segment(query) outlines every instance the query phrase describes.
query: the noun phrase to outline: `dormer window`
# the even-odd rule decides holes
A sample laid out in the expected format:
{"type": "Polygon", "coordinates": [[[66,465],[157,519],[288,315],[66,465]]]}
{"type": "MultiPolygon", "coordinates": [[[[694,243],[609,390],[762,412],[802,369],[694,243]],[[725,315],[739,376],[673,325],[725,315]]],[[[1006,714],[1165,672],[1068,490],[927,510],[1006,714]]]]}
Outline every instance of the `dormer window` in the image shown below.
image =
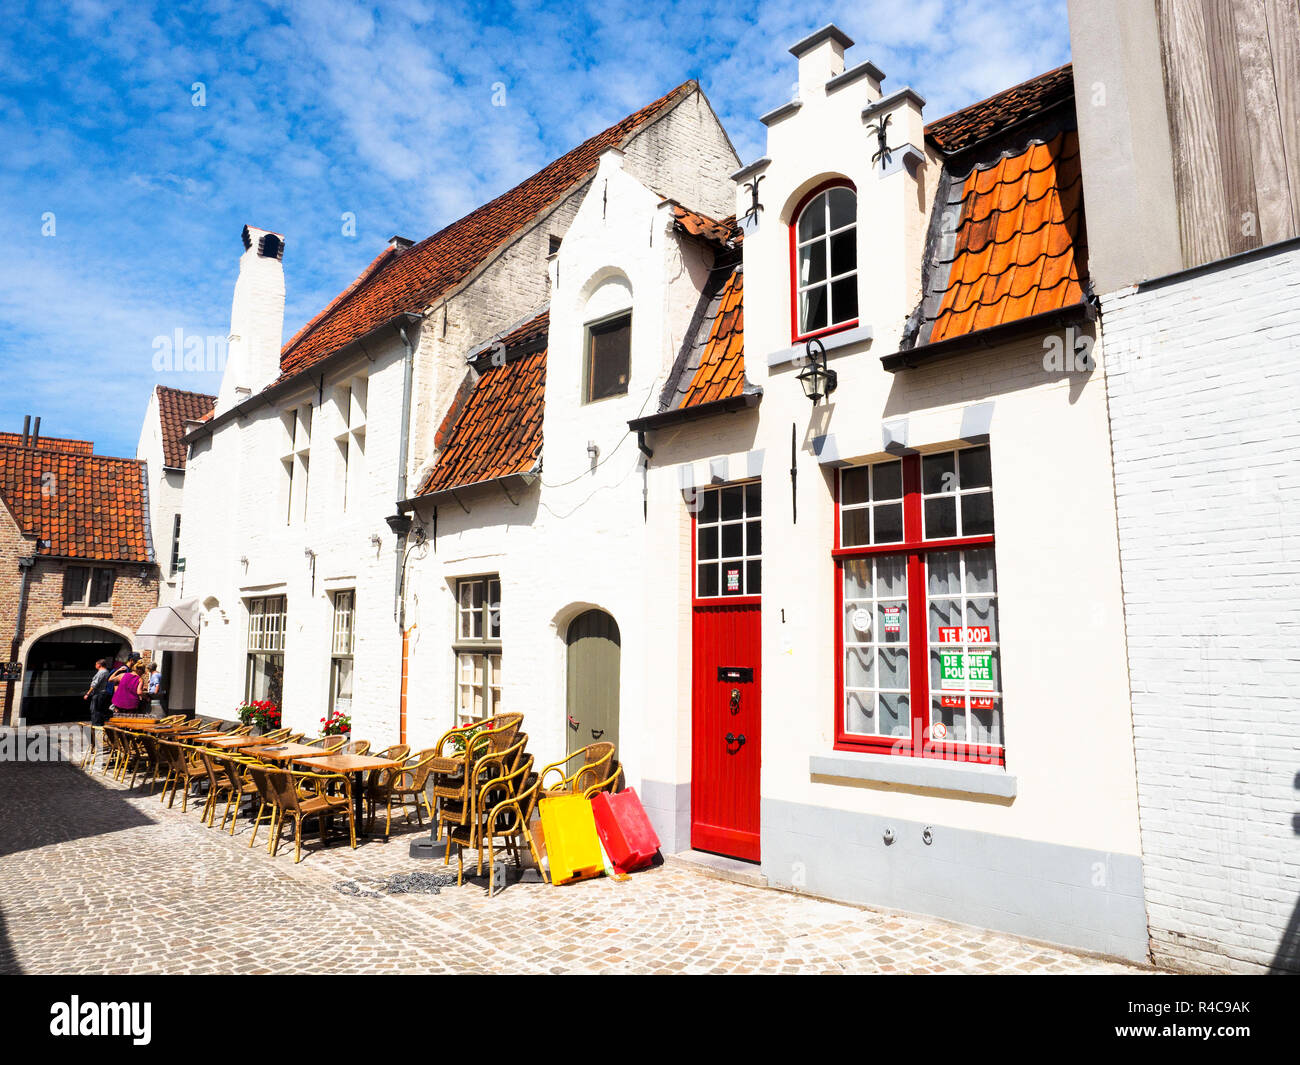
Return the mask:
{"type": "Polygon", "coordinates": [[[856,325],[858,318],[856,210],[856,192],[849,183],[841,181],[814,190],[796,213],[791,235],[795,274],[793,292],[796,341],[856,325]]]}

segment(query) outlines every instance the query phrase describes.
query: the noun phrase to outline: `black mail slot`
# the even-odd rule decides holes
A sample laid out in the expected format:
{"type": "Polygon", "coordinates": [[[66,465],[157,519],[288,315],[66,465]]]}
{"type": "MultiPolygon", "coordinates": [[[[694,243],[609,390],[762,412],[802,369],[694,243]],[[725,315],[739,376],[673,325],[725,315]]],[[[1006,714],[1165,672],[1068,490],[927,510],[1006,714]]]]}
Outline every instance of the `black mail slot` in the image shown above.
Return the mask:
{"type": "Polygon", "coordinates": [[[717,678],[719,682],[753,683],[753,667],[718,667],[717,678]]]}

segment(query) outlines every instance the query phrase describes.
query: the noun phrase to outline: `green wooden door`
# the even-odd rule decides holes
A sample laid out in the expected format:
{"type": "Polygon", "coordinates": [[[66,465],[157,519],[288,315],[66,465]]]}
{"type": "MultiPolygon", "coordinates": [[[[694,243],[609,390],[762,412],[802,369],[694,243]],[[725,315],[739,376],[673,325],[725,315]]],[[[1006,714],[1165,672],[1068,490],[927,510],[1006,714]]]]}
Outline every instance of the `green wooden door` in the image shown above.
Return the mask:
{"type": "Polygon", "coordinates": [[[568,753],[598,741],[618,743],[620,672],[620,636],[618,626],[611,616],[601,610],[589,610],[571,621],[566,635],[567,653],[567,677],[568,753]]]}

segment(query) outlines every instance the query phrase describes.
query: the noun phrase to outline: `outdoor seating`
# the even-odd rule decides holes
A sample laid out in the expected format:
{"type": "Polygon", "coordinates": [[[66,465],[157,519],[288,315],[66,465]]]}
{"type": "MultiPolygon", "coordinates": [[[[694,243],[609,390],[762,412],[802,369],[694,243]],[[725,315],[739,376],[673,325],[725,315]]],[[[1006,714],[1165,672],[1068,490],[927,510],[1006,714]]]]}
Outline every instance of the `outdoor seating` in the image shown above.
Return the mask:
{"type": "Polygon", "coordinates": [[[468,847],[475,847],[478,853],[477,874],[482,874],[484,850],[488,851],[489,897],[493,896],[495,888],[495,853],[497,840],[505,839],[508,853],[513,850],[516,860],[522,865],[522,856],[515,845],[517,839],[526,841],[537,868],[542,871],[541,860],[529,827],[537,800],[540,778],[532,772],[533,760],[530,755],[508,774],[492,778],[478,789],[472,804],[477,813],[465,824],[455,826],[449,834],[449,847],[456,847],[458,862],[458,885],[463,884],[464,850],[468,847]]]}
{"type": "Polygon", "coordinates": [[[270,826],[271,833],[267,846],[268,854],[271,851],[281,813],[277,795],[272,785],[269,775],[274,767],[254,761],[250,761],[245,764],[245,774],[253,785],[258,797],[259,802],[249,843],[250,849],[255,843],[263,815],[270,808],[270,826]]]}
{"type": "Polygon", "coordinates": [[[342,749],[342,753],[358,755],[365,755],[369,753],[371,745],[371,741],[366,740],[348,742],[342,749]]]}
{"type": "MultiPolygon", "coordinates": [[[[387,802],[389,786],[397,770],[391,769],[373,769],[365,776],[364,791],[368,806],[368,819],[373,822],[377,803],[387,802]]],[[[408,744],[394,744],[377,755],[398,762],[404,762],[410,756],[411,748],[408,744]]]]}
{"type": "Polygon", "coordinates": [[[223,794],[227,797],[221,828],[225,828],[227,817],[231,820],[230,834],[233,836],[239,814],[240,803],[245,796],[251,797],[258,794],[258,790],[247,774],[247,764],[232,753],[205,752],[202,756],[209,766],[213,789],[217,794],[212,799],[212,814],[209,819],[210,826],[215,818],[215,805],[223,794]]]}
{"type": "Polygon", "coordinates": [[[545,767],[540,774],[541,797],[546,798],[567,794],[579,793],[609,777],[615,751],[615,744],[607,742],[592,743],[571,753],[566,758],[545,767]],[[569,763],[579,758],[583,760],[573,769],[566,769],[569,763]]]}
{"type": "Polygon", "coordinates": [[[413,806],[419,823],[423,825],[423,812],[427,812],[432,822],[435,814],[430,804],[426,789],[427,782],[436,753],[433,748],[417,752],[400,770],[395,770],[386,790],[386,802],[387,812],[385,838],[390,834],[394,802],[402,809],[409,805],[413,806]]]}
{"type": "Polygon", "coordinates": [[[351,785],[345,775],[295,772],[287,770],[267,768],[260,771],[265,773],[280,810],[278,824],[273,830],[271,851],[273,858],[277,852],[285,817],[292,814],[295,827],[295,864],[301,861],[302,839],[302,820],[306,817],[317,817],[320,842],[324,845],[326,821],[329,817],[345,815],[348,821],[351,847],[356,848],[356,829],[354,817],[351,785]],[[299,794],[299,784],[313,780],[317,786],[314,794],[305,798],[299,794]],[[342,794],[329,794],[324,784],[340,781],[342,794]]]}
{"type": "Polygon", "coordinates": [[[207,770],[197,750],[182,744],[163,740],[158,740],[158,749],[161,761],[167,768],[163,789],[160,801],[166,801],[169,808],[173,806],[177,788],[183,786],[182,796],[183,800],[182,811],[187,810],[188,793],[195,780],[201,781],[207,777],[207,770]]]}
{"type": "Polygon", "coordinates": [[[432,793],[437,806],[436,815],[439,835],[445,827],[449,832],[452,825],[467,825],[472,809],[472,766],[483,756],[508,750],[514,742],[523,718],[523,714],[502,714],[478,723],[452,728],[441,737],[435,750],[436,756],[432,769],[432,793]]]}
{"type": "Polygon", "coordinates": [[[306,746],[318,748],[324,753],[336,753],[348,743],[346,736],[322,736],[305,742],[306,746]]]}

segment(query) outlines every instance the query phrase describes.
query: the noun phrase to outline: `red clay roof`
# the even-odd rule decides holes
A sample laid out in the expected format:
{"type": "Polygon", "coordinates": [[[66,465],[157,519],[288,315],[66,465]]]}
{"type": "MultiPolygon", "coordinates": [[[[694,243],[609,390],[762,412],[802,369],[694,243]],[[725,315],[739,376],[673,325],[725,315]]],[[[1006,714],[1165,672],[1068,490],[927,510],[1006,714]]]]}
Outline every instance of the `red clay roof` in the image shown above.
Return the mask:
{"type": "Polygon", "coordinates": [[[171,468],[182,469],[186,466],[186,448],[182,440],[186,432],[185,421],[202,421],[213,412],[216,397],[209,395],[175,389],[159,385],[157,391],[164,461],[164,465],[171,468]]]}
{"type": "Polygon", "coordinates": [[[1067,64],[1005,90],[927,125],[925,130],[927,138],[947,154],[953,154],[1028,117],[1041,113],[1051,106],[1073,96],[1072,64],[1067,64]]]}
{"type": "MultiPolygon", "coordinates": [[[[68,452],[88,455],[93,453],[94,447],[93,442],[79,439],[49,437],[42,435],[39,439],[38,447],[42,449],[68,452]]],[[[23,438],[21,433],[9,432],[0,432],[0,447],[21,447],[23,438]]]]}
{"type": "Polygon", "coordinates": [[[549,312],[545,312],[503,337],[507,361],[502,365],[489,367],[478,380],[443,438],[445,442],[436,465],[419,491],[420,496],[534,470],[541,458],[545,384],[546,348],[512,357],[510,352],[541,342],[549,326],[549,312]]]}
{"type": "Polygon", "coordinates": [[[0,447],[0,493],[24,535],[37,539],[37,555],[148,563],[153,561],[147,523],[144,464],[136,460],[20,447],[0,447]]]}
{"type": "Polygon", "coordinates": [[[736,225],[736,218],[734,214],[722,220],[716,220],[708,216],[675,204],[673,210],[676,225],[684,231],[722,245],[728,245],[741,238],[742,232],[736,225]]]}
{"type": "Polygon", "coordinates": [[[679,405],[684,408],[738,396],[744,391],[745,381],[743,307],[743,270],[737,266],[727,277],[719,295],[698,365],[679,405]]]}
{"type": "Polygon", "coordinates": [[[1003,156],[986,166],[977,166],[963,179],[952,178],[947,204],[937,202],[935,210],[959,217],[950,255],[939,238],[930,265],[931,287],[923,304],[922,343],[932,343],[1080,303],[1086,278],[1086,244],[1077,130],[1062,130],[1046,142],[1029,143],[1020,154],[1003,156]]]}
{"type": "Polygon", "coordinates": [[[519,185],[405,251],[381,255],[354,284],[302,330],[281,351],[281,374],[286,377],[297,373],[401,313],[422,311],[471,273],[493,251],[589,176],[605,149],[617,146],[699,88],[694,81],[687,82],[556,160],[519,185]]]}

